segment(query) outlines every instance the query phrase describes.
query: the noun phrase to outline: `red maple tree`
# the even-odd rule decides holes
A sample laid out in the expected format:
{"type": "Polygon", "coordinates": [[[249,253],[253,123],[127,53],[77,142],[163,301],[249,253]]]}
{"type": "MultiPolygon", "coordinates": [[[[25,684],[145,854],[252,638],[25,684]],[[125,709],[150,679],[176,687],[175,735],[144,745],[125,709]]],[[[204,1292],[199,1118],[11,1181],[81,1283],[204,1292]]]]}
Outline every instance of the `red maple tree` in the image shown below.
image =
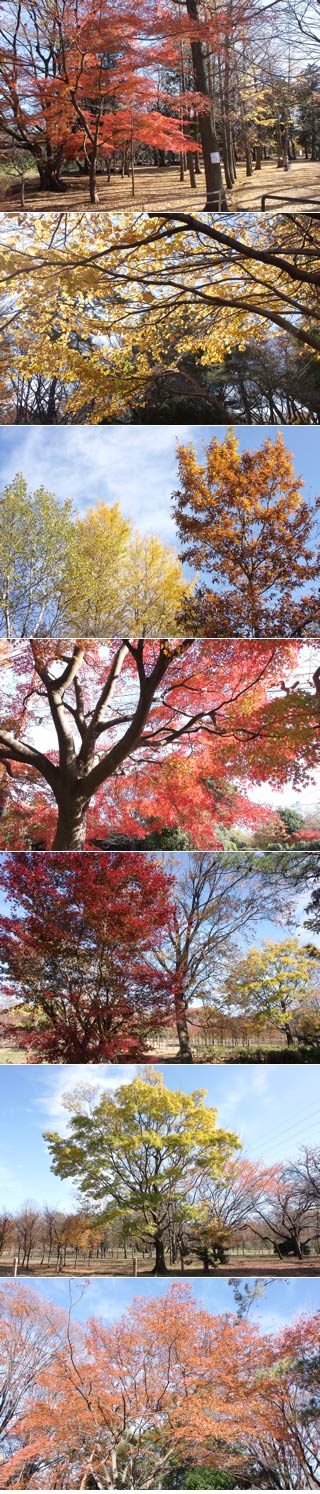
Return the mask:
{"type": "Polygon", "coordinates": [[[124,640],[104,644],[88,640],[13,644],[9,655],[5,644],[2,684],[2,724],[0,730],[0,758],[10,777],[10,788],[32,819],[34,783],[46,786],[42,817],[44,829],[48,805],[51,834],[53,803],[59,808],[53,848],[60,850],[78,850],[85,845],[87,812],[91,802],[106,835],[120,821],[125,833],[139,833],[147,818],[167,815],[172,824],[172,801],[185,803],[190,829],[200,849],[216,845],[215,825],[221,823],[230,785],[236,785],[229,795],[229,815],[235,824],[251,813],[250,783],[267,781],[278,786],[289,780],[299,785],[318,761],[320,673],[313,668],[310,678],[299,643],[261,640],[124,640]],[[22,698],[27,704],[27,724],[20,728],[22,698]],[[292,666],[301,660],[300,677],[292,683],[292,666]]]}
{"type": "Polygon", "coordinates": [[[172,879],[156,858],[144,854],[97,853],[85,855],[55,854],[45,859],[34,854],[8,856],[3,867],[3,885],[10,900],[10,915],[0,917],[3,994],[8,1003],[3,1029],[21,1048],[42,1060],[74,1063],[112,1061],[142,1058],[160,1026],[172,1017],[171,979],[157,971],[151,955],[161,942],[163,927],[170,908],[172,879]]]}

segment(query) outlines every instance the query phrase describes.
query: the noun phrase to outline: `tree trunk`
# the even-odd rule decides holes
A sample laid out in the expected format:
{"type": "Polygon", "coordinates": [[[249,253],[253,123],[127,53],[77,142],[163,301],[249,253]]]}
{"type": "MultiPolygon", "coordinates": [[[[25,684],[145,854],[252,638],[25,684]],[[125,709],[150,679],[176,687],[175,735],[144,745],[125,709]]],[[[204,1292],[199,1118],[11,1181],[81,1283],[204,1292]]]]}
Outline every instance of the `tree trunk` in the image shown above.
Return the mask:
{"type": "Polygon", "coordinates": [[[58,818],[56,832],[53,844],[52,849],[60,851],[64,850],[79,851],[84,849],[86,834],[86,825],[87,801],[83,798],[72,800],[66,804],[62,804],[58,806],[58,818]]]}
{"type": "Polygon", "coordinates": [[[189,172],[190,180],[190,184],[192,189],[196,189],[197,185],[196,180],[194,165],[194,160],[192,151],[187,151],[187,165],[189,172]]]}
{"type": "Polygon", "coordinates": [[[55,159],[45,159],[34,150],[33,153],[39,174],[41,189],[45,191],[52,191],[56,192],[65,190],[65,185],[60,180],[61,162],[59,158],[55,159]]]}
{"type": "Polygon", "coordinates": [[[162,1235],[158,1234],[155,1237],[155,1249],[156,1259],[153,1274],[159,1275],[163,1275],[167,1274],[167,1270],[165,1262],[164,1246],[163,1242],[162,1235]]]}
{"type": "MultiPolygon", "coordinates": [[[[209,113],[199,114],[199,127],[203,156],[207,193],[206,210],[220,210],[227,211],[227,202],[223,185],[218,139],[213,123],[212,118],[209,113]]],[[[205,97],[210,98],[206,73],[204,49],[201,40],[191,42],[191,50],[195,85],[196,91],[202,93],[205,97]]],[[[198,0],[186,0],[186,5],[188,16],[192,21],[199,22],[198,5],[198,0]]]]}
{"type": "Polygon", "coordinates": [[[89,164],[89,183],[90,201],[93,206],[99,203],[99,199],[96,182],[96,155],[95,150],[91,152],[89,164]]]}
{"type": "Polygon", "coordinates": [[[253,173],[252,160],[252,156],[249,141],[246,135],[245,142],[245,148],[246,170],[246,176],[251,177],[253,173]]]}
{"type": "Polygon", "coordinates": [[[182,1062],[187,1063],[193,1062],[193,1057],[190,1042],[187,1018],[187,1006],[182,995],[177,993],[175,999],[175,1012],[177,1032],[179,1043],[180,1055],[182,1062]]]}

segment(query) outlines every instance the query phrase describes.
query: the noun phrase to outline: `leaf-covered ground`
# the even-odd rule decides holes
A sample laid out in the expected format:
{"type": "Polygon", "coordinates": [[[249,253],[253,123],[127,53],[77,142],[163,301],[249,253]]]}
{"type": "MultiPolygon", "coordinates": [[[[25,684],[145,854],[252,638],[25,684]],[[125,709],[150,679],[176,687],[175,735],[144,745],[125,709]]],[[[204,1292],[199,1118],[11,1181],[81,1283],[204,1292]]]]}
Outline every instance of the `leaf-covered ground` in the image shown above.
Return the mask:
{"type": "MultiPolygon", "coordinates": [[[[179,166],[162,169],[136,167],[135,175],[135,195],[133,204],[131,176],[112,175],[109,184],[105,175],[98,178],[99,209],[116,211],[134,206],[172,211],[175,207],[199,212],[205,209],[205,183],[203,167],[197,177],[197,189],[191,189],[187,170],[183,183],[179,178],[179,166]]],[[[258,172],[254,169],[251,178],[247,179],[244,164],[238,164],[236,184],[228,194],[229,209],[244,208],[260,211],[262,194],[269,193],[296,200],[299,210],[315,208],[314,198],[320,200],[320,163],[297,161],[286,171],[267,161],[258,172]]],[[[63,185],[61,193],[40,191],[38,174],[31,170],[25,178],[25,198],[27,207],[33,210],[50,211],[61,207],[65,210],[83,208],[96,211],[90,207],[88,181],[86,177],[70,174],[62,179],[63,185]]],[[[7,177],[0,177],[0,207],[9,211],[20,202],[20,189],[18,179],[8,173],[7,177]]],[[[271,199],[266,203],[269,211],[275,210],[279,205],[271,199]]],[[[286,203],[279,206],[285,210],[286,203]]]]}
{"type": "MultiPolygon", "coordinates": [[[[240,1277],[261,1276],[306,1276],[320,1274],[320,1255],[310,1256],[301,1261],[286,1258],[284,1262],[266,1251],[260,1255],[251,1253],[245,1256],[241,1251],[230,1251],[227,1264],[210,1269],[206,1275],[228,1277],[232,1274],[240,1277]]],[[[86,1253],[80,1254],[76,1263],[74,1259],[74,1250],[68,1252],[65,1264],[59,1266],[59,1275],[69,1275],[82,1277],[85,1271],[85,1276],[134,1276],[133,1260],[130,1249],[125,1259],[123,1251],[114,1249],[101,1260],[86,1253]]],[[[33,1254],[27,1271],[25,1266],[18,1274],[25,1276],[56,1276],[57,1270],[55,1258],[49,1266],[43,1261],[40,1252],[33,1254]]],[[[147,1261],[138,1255],[137,1277],[147,1277],[153,1274],[153,1255],[148,1268],[147,1261]]],[[[13,1272],[13,1255],[1,1257],[1,1276],[11,1276],[13,1272]]],[[[184,1273],[189,1277],[204,1276],[203,1268],[195,1261],[190,1264],[188,1259],[184,1273]]],[[[168,1275],[175,1278],[183,1275],[178,1264],[170,1266],[168,1258],[168,1275]]]]}

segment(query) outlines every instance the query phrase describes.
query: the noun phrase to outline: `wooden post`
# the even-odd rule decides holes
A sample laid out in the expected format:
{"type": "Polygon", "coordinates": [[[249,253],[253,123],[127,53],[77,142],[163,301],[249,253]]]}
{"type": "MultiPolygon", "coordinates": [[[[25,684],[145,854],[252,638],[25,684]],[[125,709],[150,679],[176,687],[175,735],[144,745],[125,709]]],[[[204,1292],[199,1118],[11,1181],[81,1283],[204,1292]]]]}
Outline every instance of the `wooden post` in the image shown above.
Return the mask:
{"type": "Polygon", "coordinates": [[[18,1258],[16,1255],[14,1259],[13,1273],[14,1277],[17,1277],[18,1269],[18,1258]]]}

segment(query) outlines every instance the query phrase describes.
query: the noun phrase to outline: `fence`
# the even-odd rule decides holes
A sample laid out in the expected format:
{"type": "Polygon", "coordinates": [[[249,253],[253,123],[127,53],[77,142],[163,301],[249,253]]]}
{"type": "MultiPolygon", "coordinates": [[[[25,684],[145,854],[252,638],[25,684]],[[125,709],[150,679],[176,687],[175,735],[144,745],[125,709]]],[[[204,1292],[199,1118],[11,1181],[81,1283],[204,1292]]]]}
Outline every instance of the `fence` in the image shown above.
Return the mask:
{"type": "Polygon", "coordinates": [[[300,204],[305,205],[306,209],[310,208],[315,204],[319,211],[314,215],[316,216],[320,215],[320,202],[319,195],[317,198],[303,197],[295,195],[294,197],[284,196],[274,193],[266,193],[262,195],[261,202],[261,210],[266,212],[266,205],[268,201],[275,201],[286,205],[291,204],[296,207],[300,204]]]}

